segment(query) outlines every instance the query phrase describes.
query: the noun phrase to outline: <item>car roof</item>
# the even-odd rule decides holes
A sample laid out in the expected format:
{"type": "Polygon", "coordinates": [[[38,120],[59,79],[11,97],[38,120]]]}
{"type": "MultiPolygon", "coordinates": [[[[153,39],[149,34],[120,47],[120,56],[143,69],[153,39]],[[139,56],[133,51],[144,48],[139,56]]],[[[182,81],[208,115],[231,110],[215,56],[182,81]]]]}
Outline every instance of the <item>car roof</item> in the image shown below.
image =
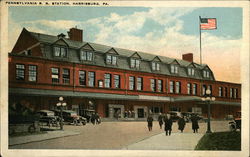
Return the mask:
{"type": "Polygon", "coordinates": [[[40,112],[54,112],[50,110],[39,110],[41,111],[37,111],[40,112]]]}

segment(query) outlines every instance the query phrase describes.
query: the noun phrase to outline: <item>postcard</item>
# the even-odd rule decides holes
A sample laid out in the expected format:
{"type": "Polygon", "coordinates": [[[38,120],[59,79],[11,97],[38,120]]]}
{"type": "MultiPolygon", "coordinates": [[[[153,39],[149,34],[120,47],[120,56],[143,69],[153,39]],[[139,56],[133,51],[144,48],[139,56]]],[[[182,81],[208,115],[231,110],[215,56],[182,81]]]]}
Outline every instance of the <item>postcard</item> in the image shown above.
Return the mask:
{"type": "Polygon", "coordinates": [[[3,0],[1,4],[1,108],[1,156],[155,156],[249,156],[249,2],[245,1],[236,2],[232,1],[91,1],[13,1],[3,0]]]}

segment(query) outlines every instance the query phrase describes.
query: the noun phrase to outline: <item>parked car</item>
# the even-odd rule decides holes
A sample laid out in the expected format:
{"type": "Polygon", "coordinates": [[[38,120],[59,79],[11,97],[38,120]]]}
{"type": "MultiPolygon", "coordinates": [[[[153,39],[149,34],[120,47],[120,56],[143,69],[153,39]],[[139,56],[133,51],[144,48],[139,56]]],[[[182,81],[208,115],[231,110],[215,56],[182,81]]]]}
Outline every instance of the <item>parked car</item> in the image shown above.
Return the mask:
{"type": "Polygon", "coordinates": [[[183,115],[186,122],[191,122],[191,117],[195,115],[198,116],[199,121],[206,121],[206,118],[205,118],[201,115],[197,113],[189,112],[182,112],[181,114],[183,115]]]}
{"type": "Polygon", "coordinates": [[[178,121],[179,117],[180,119],[181,113],[177,111],[170,111],[166,114],[170,114],[171,117],[173,121],[174,122],[178,121]]]}
{"type": "Polygon", "coordinates": [[[91,115],[96,112],[94,111],[96,110],[84,109],[80,111],[80,116],[84,117],[84,119],[85,117],[88,123],[90,122],[91,115]]]}
{"type": "Polygon", "coordinates": [[[237,129],[241,130],[241,111],[238,111],[236,117],[238,117],[233,120],[229,122],[229,127],[230,131],[236,131],[237,129]]]}
{"type": "Polygon", "coordinates": [[[185,122],[190,122],[191,120],[190,119],[192,115],[192,112],[181,112],[181,113],[184,117],[185,122]]]}
{"type": "MultiPolygon", "coordinates": [[[[86,125],[87,121],[86,118],[83,117],[78,115],[77,114],[75,111],[71,110],[63,110],[62,112],[62,116],[65,124],[66,123],[77,125],[82,124],[82,125],[86,125]]],[[[59,116],[60,116],[60,110],[54,110],[56,115],[59,116]]]]}
{"type": "Polygon", "coordinates": [[[43,126],[44,126],[44,124],[47,126],[51,127],[51,126],[55,127],[59,127],[60,118],[57,116],[54,115],[56,114],[52,111],[48,110],[41,110],[36,113],[39,115],[39,124],[43,126]]]}

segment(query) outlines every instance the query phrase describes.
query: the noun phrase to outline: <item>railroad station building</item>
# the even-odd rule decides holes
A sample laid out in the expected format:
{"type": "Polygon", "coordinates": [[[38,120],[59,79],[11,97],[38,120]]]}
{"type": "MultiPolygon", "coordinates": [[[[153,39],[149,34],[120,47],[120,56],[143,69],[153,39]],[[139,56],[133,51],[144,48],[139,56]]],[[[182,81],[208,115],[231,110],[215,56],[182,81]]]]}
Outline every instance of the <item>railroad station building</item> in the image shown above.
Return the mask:
{"type": "Polygon", "coordinates": [[[220,81],[216,80],[212,70],[205,64],[201,65],[193,62],[193,53],[182,54],[182,59],[177,59],[159,56],[148,53],[119,48],[83,41],[83,30],[76,28],[71,28],[68,32],[67,36],[63,34],[55,35],[49,35],[28,31],[24,27],[17,41],[9,55],[9,105],[16,103],[27,104],[36,110],[47,109],[54,109],[58,101],[58,98],[62,96],[67,104],[67,109],[71,109],[77,111],[79,115],[85,109],[92,109],[99,113],[100,116],[106,118],[114,118],[115,113],[119,112],[121,118],[124,118],[125,113],[132,112],[135,119],[143,119],[150,113],[157,115],[159,113],[166,113],[169,111],[192,112],[198,113],[206,117],[207,115],[207,105],[201,99],[204,95],[206,89],[210,89],[216,100],[211,103],[211,116],[215,119],[222,119],[229,115],[236,115],[237,111],[241,110],[241,84],[220,81]]]}

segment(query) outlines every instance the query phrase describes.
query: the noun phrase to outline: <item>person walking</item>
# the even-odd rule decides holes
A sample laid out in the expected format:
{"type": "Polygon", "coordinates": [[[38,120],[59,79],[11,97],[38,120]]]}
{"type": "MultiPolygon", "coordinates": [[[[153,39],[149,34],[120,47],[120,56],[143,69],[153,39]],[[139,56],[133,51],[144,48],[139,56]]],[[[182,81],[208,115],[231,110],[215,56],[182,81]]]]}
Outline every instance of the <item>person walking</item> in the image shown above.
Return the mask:
{"type": "Polygon", "coordinates": [[[182,114],[181,116],[178,120],[178,130],[182,131],[181,132],[182,134],[185,127],[186,123],[182,114]]]}
{"type": "Polygon", "coordinates": [[[93,112],[90,119],[92,124],[95,125],[96,121],[95,114],[93,112]]]}
{"type": "Polygon", "coordinates": [[[192,125],[193,133],[198,133],[199,126],[198,121],[199,119],[197,115],[195,113],[191,118],[192,125]]]}
{"type": "Polygon", "coordinates": [[[158,120],[160,128],[161,129],[162,129],[163,121],[163,117],[161,113],[159,113],[158,120]]]}
{"type": "Polygon", "coordinates": [[[173,122],[171,117],[168,113],[164,120],[165,124],[165,128],[166,136],[170,135],[169,136],[171,135],[172,127],[173,122]]]}
{"type": "Polygon", "coordinates": [[[148,127],[149,131],[152,131],[153,123],[153,118],[150,114],[147,119],[148,127]]]}

